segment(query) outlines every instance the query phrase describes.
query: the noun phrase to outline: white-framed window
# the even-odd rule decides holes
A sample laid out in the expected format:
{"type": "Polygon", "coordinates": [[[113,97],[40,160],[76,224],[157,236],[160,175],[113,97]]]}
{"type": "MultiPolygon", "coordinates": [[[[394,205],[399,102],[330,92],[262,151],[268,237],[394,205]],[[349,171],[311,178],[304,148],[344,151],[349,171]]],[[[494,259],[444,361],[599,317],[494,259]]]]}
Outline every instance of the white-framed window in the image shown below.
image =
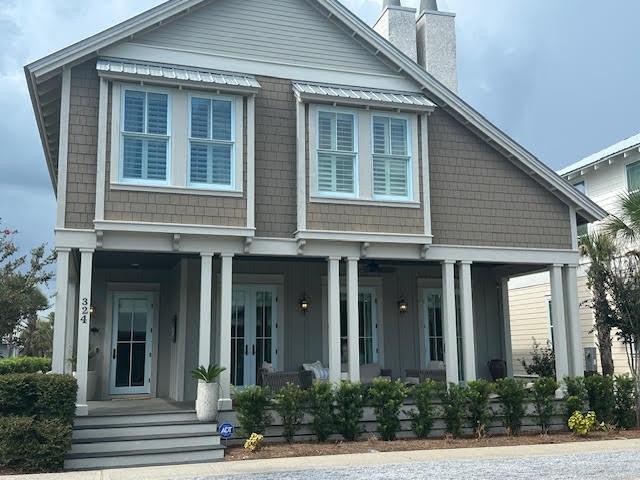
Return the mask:
{"type": "Polygon", "coordinates": [[[372,119],[373,181],[373,192],[375,197],[380,197],[402,199],[408,199],[411,195],[411,147],[409,123],[407,119],[394,116],[385,116],[375,114],[372,119]]]}
{"type": "Polygon", "coordinates": [[[188,182],[189,186],[220,188],[235,188],[235,124],[234,99],[230,97],[191,94],[189,98],[189,146],[188,169],[188,182]]]}
{"type": "MultiPolygon", "coordinates": [[[[360,287],[358,297],[358,309],[359,319],[358,324],[359,364],[363,365],[367,364],[378,363],[379,357],[377,310],[377,304],[375,292],[375,288],[364,288],[360,287]]],[[[347,300],[345,291],[341,291],[340,302],[340,324],[341,346],[341,358],[342,363],[348,363],[348,331],[347,300]]]]}
{"type": "Polygon", "coordinates": [[[126,86],[122,91],[120,130],[121,138],[119,180],[125,183],[156,184],[168,184],[170,177],[170,94],[166,91],[146,88],[130,87],[126,86]]]}
{"type": "Polygon", "coordinates": [[[357,138],[356,115],[351,112],[337,109],[333,110],[327,109],[318,110],[317,119],[317,141],[316,146],[317,168],[317,192],[321,194],[344,196],[357,196],[357,138]]]}
{"type": "Polygon", "coordinates": [[[640,189],[640,161],[629,164],[626,166],[626,170],[627,186],[629,192],[634,192],[640,189]]]}

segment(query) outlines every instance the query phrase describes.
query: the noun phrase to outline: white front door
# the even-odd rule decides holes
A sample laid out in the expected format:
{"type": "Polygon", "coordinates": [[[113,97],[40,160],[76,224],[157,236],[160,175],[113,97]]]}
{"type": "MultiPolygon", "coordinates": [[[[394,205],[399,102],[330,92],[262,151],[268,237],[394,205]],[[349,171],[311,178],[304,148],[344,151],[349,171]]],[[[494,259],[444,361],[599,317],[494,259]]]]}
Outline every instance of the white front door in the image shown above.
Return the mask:
{"type": "Polygon", "coordinates": [[[143,293],[115,293],[113,297],[113,328],[111,360],[110,389],[110,394],[150,394],[151,358],[152,352],[153,298],[153,293],[143,293]]]}
{"type": "Polygon", "coordinates": [[[256,374],[265,362],[276,368],[278,355],[277,340],[278,321],[277,316],[277,287],[269,286],[245,285],[233,287],[232,308],[232,318],[231,351],[232,355],[231,372],[231,382],[234,386],[239,387],[256,384],[256,374]]]}

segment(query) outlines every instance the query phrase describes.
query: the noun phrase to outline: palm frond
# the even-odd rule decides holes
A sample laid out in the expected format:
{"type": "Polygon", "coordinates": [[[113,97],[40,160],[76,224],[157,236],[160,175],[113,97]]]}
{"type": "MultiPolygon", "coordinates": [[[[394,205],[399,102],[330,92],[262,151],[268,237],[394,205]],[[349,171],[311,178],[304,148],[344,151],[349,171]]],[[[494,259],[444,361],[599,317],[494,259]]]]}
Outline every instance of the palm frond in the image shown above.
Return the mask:
{"type": "Polygon", "coordinates": [[[202,381],[206,383],[213,383],[220,375],[226,368],[214,364],[207,367],[202,365],[195,369],[191,371],[192,378],[202,381]]]}
{"type": "Polygon", "coordinates": [[[624,240],[633,242],[640,232],[640,231],[636,231],[620,217],[612,215],[604,222],[603,231],[607,234],[614,238],[619,238],[624,240]]]}

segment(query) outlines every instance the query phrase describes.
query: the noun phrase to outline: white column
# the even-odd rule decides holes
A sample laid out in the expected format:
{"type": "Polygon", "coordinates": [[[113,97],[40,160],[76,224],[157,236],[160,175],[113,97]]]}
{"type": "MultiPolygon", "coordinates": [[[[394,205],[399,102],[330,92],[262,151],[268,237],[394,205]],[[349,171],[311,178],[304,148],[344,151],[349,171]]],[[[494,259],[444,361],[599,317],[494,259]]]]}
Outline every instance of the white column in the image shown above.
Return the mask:
{"type": "Polygon", "coordinates": [[[447,382],[455,383],[459,383],[458,361],[457,340],[456,309],[455,294],[454,261],[447,260],[442,263],[442,314],[445,354],[446,378],[447,382]]]}
{"type": "Polygon", "coordinates": [[[201,270],[200,293],[200,306],[199,339],[198,364],[202,365],[206,368],[211,362],[211,317],[212,289],[212,253],[201,253],[201,270]]]}
{"type": "MultiPolygon", "coordinates": [[[[75,320],[77,317],[77,307],[79,302],[78,297],[78,288],[77,275],[74,275],[72,270],[69,279],[67,296],[68,298],[67,304],[66,325],[65,355],[64,358],[65,362],[64,369],[64,373],[68,374],[72,374],[73,370],[73,365],[70,359],[75,356],[75,320]]],[[[73,261],[72,259],[70,267],[73,271],[74,268],[73,261]]]]}
{"type": "Polygon", "coordinates": [[[359,320],[358,301],[359,293],[358,270],[358,257],[349,257],[347,260],[347,314],[348,322],[347,326],[348,344],[348,362],[349,378],[351,382],[360,382],[359,342],[359,320]]]}
{"type": "Polygon", "coordinates": [[[339,273],[339,267],[340,257],[329,257],[328,262],[328,336],[329,372],[329,380],[335,384],[339,383],[341,379],[341,356],[340,333],[340,296],[339,273]]]}
{"type": "Polygon", "coordinates": [[[225,367],[225,371],[220,375],[220,384],[221,388],[219,406],[221,410],[231,409],[231,393],[230,389],[231,373],[231,337],[232,295],[232,270],[233,254],[228,254],[224,253],[220,256],[222,260],[221,265],[220,326],[220,366],[225,367]]]}
{"type": "Polygon", "coordinates": [[[477,373],[476,368],[475,342],[472,287],[471,262],[464,262],[459,263],[460,298],[461,314],[461,323],[463,342],[463,363],[464,367],[463,378],[467,382],[476,380],[477,373]]]}
{"type": "Polygon", "coordinates": [[[503,341],[504,355],[504,359],[506,363],[507,377],[513,377],[513,365],[512,350],[511,331],[510,316],[509,299],[508,278],[502,278],[500,281],[502,308],[503,332],[504,336],[503,341]]]}
{"type": "Polygon", "coordinates": [[[560,383],[563,378],[569,374],[569,370],[567,344],[567,334],[565,317],[564,294],[562,272],[562,265],[553,265],[550,269],[550,285],[551,289],[552,315],[554,343],[554,350],[556,366],[556,378],[560,383]]]}
{"type": "Polygon", "coordinates": [[[87,396],[88,360],[89,350],[90,320],[93,249],[80,249],[81,256],[79,286],[78,331],[77,335],[76,376],[78,385],[76,415],[88,415],[87,396]]]}
{"type": "Polygon", "coordinates": [[[68,311],[69,277],[69,263],[71,248],[57,248],[56,288],[55,319],[53,336],[52,369],[53,373],[64,373],[66,369],[67,358],[65,358],[66,352],[67,322],[68,311]]]}
{"type": "Polygon", "coordinates": [[[570,372],[572,376],[584,376],[584,366],[582,340],[582,334],[579,316],[579,303],[577,287],[577,265],[566,265],[563,269],[564,284],[565,290],[565,298],[567,329],[569,337],[568,346],[569,348],[570,372]]]}

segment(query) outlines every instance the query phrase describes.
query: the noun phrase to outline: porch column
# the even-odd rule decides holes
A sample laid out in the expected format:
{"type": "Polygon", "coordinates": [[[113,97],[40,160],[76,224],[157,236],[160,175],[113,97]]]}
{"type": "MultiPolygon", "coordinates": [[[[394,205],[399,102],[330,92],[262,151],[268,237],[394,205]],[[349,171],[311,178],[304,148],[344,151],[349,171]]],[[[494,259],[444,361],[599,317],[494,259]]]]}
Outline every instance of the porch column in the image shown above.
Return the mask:
{"type": "Polygon", "coordinates": [[[221,253],[221,266],[220,325],[220,365],[226,369],[220,374],[220,384],[221,390],[220,394],[219,407],[223,411],[231,408],[231,392],[230,388],[231,382],[231,336],[232,326],[231,322],[232,310],[232,270],[233,254],[221,253]]]}
{"type": "Polygon", "coordinates": [[[329,358],[329,379],[333,384],[338,384],[341,379],[341,356],[340,333],[340,296],[339,273],[339,267],[340,257],[328,257],[328,350],[329,358]]]}
{"type": "Polygon", "coordinates": [[[81,256],[79,286],[78,331],[77,336],[76,375],[78,386],[76,412],[77,415],[88,415],[87,394],[88,361],[89,349],[90,321],[92,274],[93,249],[80,249],[81,256]]]}
{"type": "Polygon", "coordinates": [[[459,383],[457,337],[456,314],[455,289],[454,266],[455,262],[450,260],[445,260],[442,264],[442,318],[445,352],[446,379],[448,383],[459,383]]]}
{"type": "Polygon", "coordinates": [[[503,332],[504,336],[503,341],[504,355],[504,359],[506,363],[506,370],[508,378],[513,376],[513,362],[512,353],[511,326],[509,300],[508,278],[500,278],[500,290],[502,305],[502,310],[503,332]]]}
{"type": "Polygon", "coordinates": [[[553,326],[554,349],[556,368],[556,377],[558,382],[561,382],[563,378],[569,374],[569,363],[567,348],[567,334],[565,318],[564,293],[563,284],[562,265],[553,265],[550,269],[550,283],[551,291],[552,313],[551,311],[553,326]]]}
{"type": "Polygon", "coordinates": [[[200,311],[199,334],[198,364],[207,368],[211,361],[211,310],[212,288],[212,253],[201,253],[201,270],[200,293],[200,311]]]}
{"type": "Polygon", "coordinates": [[[56,321],[54,325],[53,338],[52,361],[52,373],[64,373],[66,369],[66,364],[68,359],[65,358],[66,351],[66,347],[68,304],[69,291],[68,287],[69,281],[69,263],[71,248],[56,248],[57,258],[56,281],[57,293],[56,291],[55,309],[56,321]]]}
{"type": "Polygon", "coordinates": [[[464,364],[463,379],[467,382],[476,380],[476,365],[474,325],[473,310],[472,287],[471,262],[463,261],[458,264],[459,270],[460,294],[461,318],[461,323],[463,342],[463,366],[464,364]]]}
{"type": "Polygon", "coordinates": [[[358,257],[349,257],[347,260],[347,314],[348,322],[347,326],[348,344],[348,362],[349,378],[351,382],[360,382],[359,338],[359,307],[358,303],[359,297],[358,266],[358,257]]]}
{"type": "Polygon", "coordinates": [[[566,299],[565,297],[567,328],[569,337],[568,346],[569,346],[570,372],[572,376],[584,376],[584,365],[582,341],[582,334],[579,316],[579,303],[577,287],[577,265],[566,265],[563,269],[563,273],[566,299]]]}

